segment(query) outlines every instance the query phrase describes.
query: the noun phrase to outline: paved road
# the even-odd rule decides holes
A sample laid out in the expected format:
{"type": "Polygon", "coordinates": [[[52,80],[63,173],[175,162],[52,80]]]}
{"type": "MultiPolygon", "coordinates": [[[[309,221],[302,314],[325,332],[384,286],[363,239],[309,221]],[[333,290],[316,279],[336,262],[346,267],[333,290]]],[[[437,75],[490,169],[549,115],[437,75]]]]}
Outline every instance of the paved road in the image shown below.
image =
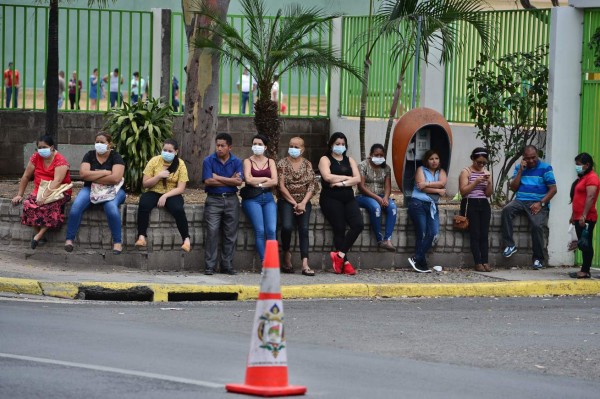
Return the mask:
{"type": "MultiPolygon", "coordinates": [[[[308,386],[308,398],[389,398],[406,397],[429,398],[597,398],[600,386],[600,297],[487,299],[450,298],[365,301],[343,300],[285,301],[290,383],[308,386]]],[[[5,298],[0,306],[0,398],[107,398],[232,398],[223,391],[223,384],[243,381],[254,308],[253,302],[213,302],[176,304],[87,302],[32,299],[28,301],[5,298]]]]}

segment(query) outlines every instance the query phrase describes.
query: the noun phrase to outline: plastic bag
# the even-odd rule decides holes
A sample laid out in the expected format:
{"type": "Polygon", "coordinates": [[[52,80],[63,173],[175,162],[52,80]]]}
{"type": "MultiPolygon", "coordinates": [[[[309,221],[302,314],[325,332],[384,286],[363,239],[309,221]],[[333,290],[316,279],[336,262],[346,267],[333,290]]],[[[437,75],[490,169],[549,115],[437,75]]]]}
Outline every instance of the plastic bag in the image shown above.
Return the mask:
{"type": "Polygon", "coordinates": [[[578,248],[583,251],[584,250],[588,249],[590,247],[589,232],[589,226],[586,222],[584,230],[582,230],[581,237],[578,241],[578,248]]]}
{"type": "Polygon", "coordinates": [[[575,226],[573,224],[569,224],[568,233],[569,237],[569,241],[567,247],[568,251],[574,251],[578,246],[578,238],[576,232],[575,226]]]}

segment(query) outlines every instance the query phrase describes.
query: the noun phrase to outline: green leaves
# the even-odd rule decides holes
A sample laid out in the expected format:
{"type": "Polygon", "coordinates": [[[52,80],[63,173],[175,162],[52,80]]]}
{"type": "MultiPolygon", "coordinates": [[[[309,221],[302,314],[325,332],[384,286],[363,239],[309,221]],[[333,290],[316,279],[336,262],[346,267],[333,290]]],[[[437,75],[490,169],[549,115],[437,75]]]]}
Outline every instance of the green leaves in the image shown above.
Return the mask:
{"type": "Polygon", "coordinates": [[[173,110],[171,106],[160,99],[152,99],[145,102],[140,101],[132,105],[125,102],[123,108],[112,109],[106,112],[104,130],[111,134],[115,148],[123,158],[126,164],[125,177],[125,185],[131,193],[140,193],[142,186],[143,171],[149,159],[160,153],[164,140],[173,137],[172,126],[173,110]]]}

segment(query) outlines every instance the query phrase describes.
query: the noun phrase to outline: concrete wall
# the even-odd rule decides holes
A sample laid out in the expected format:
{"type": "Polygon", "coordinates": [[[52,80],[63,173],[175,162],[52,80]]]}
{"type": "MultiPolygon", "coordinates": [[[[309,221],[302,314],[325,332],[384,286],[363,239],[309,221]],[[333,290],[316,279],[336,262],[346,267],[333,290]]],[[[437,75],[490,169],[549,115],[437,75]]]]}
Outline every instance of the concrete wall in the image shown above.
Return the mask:
{"type": "MultiPolygon", "coordinates": [[[[0,154],[0,175],[4,177],[21,177],[29,158],[35,149],[34,143],[43,133],[45,129],[45,116],[43,112],[15,110],[1,110],[0,115],[0,140],[3,150],[0,154]]],[[[98,113],[79,113],[75,112],[63,113],[59,112],[58,121],[58,134],[57,139],[59,150],[69,159],[73,171],[78,171],[83,154],[93,149],[94,135],[103,128],[104,120],[103,115],[98,113]]],[[[294,136],[300,136],[305,140],[306,152],[306,157],[316,165],[325,148],[329,133],[329,120],[322,119],[285,118],[282,123],[280,154],[286,154],[288,140],[294,136]]],[[[232,134],[234,142],[234,153],[241,157],[249,157],[252,138],[256,131],[251,117],[219,117],[218,131],[232,134]]],[[[173,129],[177,139],[182,129],[183,117],[175,117],[173,129]]]]}
{"type": "MultiPolygon", "coordinates": [[[[3,250],[22,254],[26,258],[44,260],[52,256],[54,261],[76,264],[84,262],[99,266],[115,264],[133,268],[152,270],[202,271],[204,267],[203,247],[206,234],[203,218],[203,205],[187,205],[186,209],[193,246],[192,252],[186,255],[180,248],[181,240],[173,218],[166,211],[155,209],[151,215],[147,250],[139,251],[134,247],[137,231],[137,205],[125,205],[121,207],[124,251],[119,257],[112,254],[111,237],[102,208],[92,208],[85,213],[75,244],[75,251],[67,254],[63,249],[66,227],[48,234],[48,244],[31,251],[29,244],[33,231],[31,227],[20,225],[21,206],[13,207],[8,199],[0,199],[0,242],[4,245],[3,250]]],[[[399,209],[398,219],[392,241],[397,248],[396,254],[379,250],[369,227],[367,214],[363,213],[365,228],[348,255],[357,268],[410,268],[406,259],[414,254],[414,228],[410,225],[405,209],[399,209]]],[[[429,258],[431,264],[451,268],[472,266],[468,234],[452,230],[452,217],[458,210],[441,208],[440,213],[441,232],[439,240],[429,258]]],[[[515,239],[520,251],[507,260],[501,257],[502,246],[500,235],[500,213],[494,210],[490,231],[490,263],[495,267],[528,266],[531,261],[531,242],[528,225],[524,219],[515,219],[515,239]]],[[[329,258],[332,241],[332,233],[319,208],[314,206],[310,221],[310,266],[318,270],[328,270],[332,267],[329,258]]],[[[260,271],[260,262],[254,248],[254,234],[249,222],[242,211],[234,261],[237,270],[260,271]]],[[[294,234],[293,239],[294,263],[298,265],[299,257],[297,241],[294,234]]]]}

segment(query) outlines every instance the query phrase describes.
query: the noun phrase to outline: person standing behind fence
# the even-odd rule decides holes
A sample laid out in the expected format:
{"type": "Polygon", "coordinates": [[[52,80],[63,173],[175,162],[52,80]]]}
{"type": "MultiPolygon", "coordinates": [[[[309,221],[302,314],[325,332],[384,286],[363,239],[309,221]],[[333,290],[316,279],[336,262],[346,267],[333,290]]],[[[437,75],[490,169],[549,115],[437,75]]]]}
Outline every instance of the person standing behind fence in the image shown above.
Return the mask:
{"type": "Polygon", "coordinates": [[[133,72],[133,77],[131,81],[131,96],[130,94],[131,106],[139,101],[141,95],[143,95],[143,89],[145,86],[145,82],[143,78],[140,79],[139,72],[133,72]]]}
{"type": "Polygon", "coordinates": [[[81,109],[80,108],[79,101],[81,93],[82,87],[82,81],[77,79],[77,72],[73,70],[72,77],[69,81],[68,85],[68,89],[70,105],[70,109],[73,110],[76,102],[77,104],[77,110],[81,109]]]}
{"type": "Polygon", "coordinates": [[[172,100],[172,104],[173,110],[174,112],[178,112],[179,107],[180,103],[179,98],[179,83],[176,77],[174,75],[172,78],[172,94],[171,92],[172,100]]]}
{"type": "Polygon", "coordinates": [[[358,185],[360,194],[355,197],[360,207],[367,209],[370,217],[370,223],[380,248],[384,249],[391,252],[395,252],[395,248],[391,242],[392,233],[395,227],[397,215],[397,208],[394,200],[390,198],[391,192],[391,167],[385,163],[385,153],[383,145],[377,143],[372,146],[370,150],[370,156],[359,164],[358,167],[361,177],[361,181],[358,185]],[[385,237],[381,232],[383,212],[385,215],[385,237]]]}
{"type": "Polygon", "coordinates": [[[138,238],[135,244],[135,248],[143,248],[147,246],[146,238],[149,223],[150,213],[156,206],[160,208],[164,207],[175,219],[177,227],[183,241],[181,249],[186,252],[191,252],[191,247],[188,223],[184,207],[184,200],[182,195],[189,180],[186,166],[183,160],[178,157],[178,143],[173,139],[164,140],[162,154],[151,158],[143,172],[143,186],[147,191],[142,194],[139,201],[137,221],[138,227],[138,238]]]}
{"type": "MultiPolygon", "coordinates": [[[[70,211],[67,223],[66,241],[64,247],[65,251],[73,252],[73,242],[80,226],[83,214],[91,205],[92,182],[108,186],[116,186],[122,181],[125,168],[124,161],[118,152],[112,148],[112,136],[105,132],[101,132],[96,135],[94,149],[85,154],[80,167],[79,174],[84,181],[84,185],[76,197],[70,211]]],[[[107,218],[113,241],[113,254],[117,255],[121,254],[122,244],[121,217],[119,207],[125,201],[126,195],[124,187],[120,187],[113,198],[101,203],[107,218]]]]}
{"type": "Polygon", "coordinates": [[[12,108],[18,108],[18,94],[20,83],[20,75],[18,70],[14,66],[13,62],[9,62],[8,67],[4,72],[4,83],[6,94],[6,108],[11,108],[11,100],[12,102],[12,108]]]}
{"type": "Polygon", "coordinates": [[[60,72],[59,70],[58,83],[58,109],[62,108],[65,98],[66,85],[65,76],[65,72],[61,70],[60,72]]]}
{"type": "Polygon", "coordinates": [[[232,146],[232,137],[226,133],[221,133],[216,136],[215,143],[215,153],[208,156],[203,160],[202,178],[207,196],[204,211],[204,218],[207,228],[205,239],[205,275],[213,275],[216,270],[219,238],[221,238],[221,256],[220,273],[233,275],[237,274],[233,266],[233,257],[237,241],[240,210],[239,200],[237,194],[238,187],[242,185],[243,179],[242,161],[231,152],[232,146]]]}
{"type": "Polygon", "coordinates": [[[492,271],[489,262],[488,254],[489,250],[489,241],[488,237],[491,217],[491,208],[488,198],[493,194],[493,182],[490,172],[486,170],[489,160],[489,156],[488,152],[485,148],[479,147],[473,150],[470,157],[473,163],[462,170],[459,176],[459,190],[462,197],[461,204],[461,214],[466,216],[469,222],[470,246],[474,261],[474,270],[481,272],[488,272],[492,271]]]}
{"type": "Polygon", "coordinates": [[[278,180],[277,170],[275,161],[269,158],[264,155],[268,144],[268,138],[260,134],[253,136],[252,147],[253,155],[243,161],[244,180],[246,186],[241,193],[242,195],[242,208],[253,226],[255,237],[255,245],[261,261],[261,266],[264,260],[266,240],[276,240],[277,214],[277,209],[272,192],[272,189],[277,186],[278,180]],[[251,192],[250,196],[245,196],[243,192],[251,192]]]}
{"type": "Polygon", "coordinates": [[[322,179],[322,190],[319,201],[323,214],[330,224],[333,231],[334,251],[330,252],[333,270],[337,274],[343,273],[351,276],[357,273],[347,257],[348,252],[364,228],[362,214],[354,195],[353,187],[361,181],[360,174],[356,162],[346,155],[347,149],[347,138],[342,132],[335,132],[329,139],[327,152],[320,159],[318,168],[322,179]],[[351,228],[346,231],[346,224],[351,228]]]}
{"type": "Polygon", "coordinates": [[[110,105],[113,109],[118,100],[118,103],[121,107],[122,97],[120,90],[120,86],[122,86],[124,82],[123,76],[119,76],[119,69],[115,68],[113,72],[109,75],[104,76],[103,81],[109,84],[109,95],[110,105]]]}
{"type": "Polygon", "coordinates": [[[592,156],[587,153],[580,153],[575,158],[575,169],[578,177],[571,186],[570,195],[572,206],[572,213],[570,219],[570,223],[574,225],[578,239],[581,240],[584,230],[587,230],[587,240],[578,247],[582,252],[582,265],[580,271],[568,274],[573,278],[586,279],[591,277],[591,266],[594,254],[593,241],[593,231],[598,218],[596,204],[600,191],[600,181],[598,176],[593,169],[594,163],[592,156]]]}
{"type": "Polygon", "coordinates": [[[299,137],[294,137],[289,141],[288,156],[277,162],[277,168],[279,180],[278,187],[278,199],[277,203],[281,224],[281,236],[283,255],[283,262],[281,268],[282,273],[293,273],[294,271],[291,259],[292,255],[290,250],[291,244],[291,237],[295,222],[297,227],[302,264],[302,274],[308,276],[315,276],[314,271],[308,266],[309,246],[309,223],[312,206],[310,200],[316,191],[315,173],[310,162],[302,156],[304,152],[304,140],[299,137]]]}
{"type": "MultiPolygon", "coordinates": [[[[250,92],[254,92],[256,90],[257,84],[253,77],[250,76],[248,69],[248,67],[244,67],[241,79],[237,81],[236,85],[239,92],[241,89],[241,102],[242,114],[246,114],[246,107],[249,101],[250,96],[250,92]]],[[[253,103],[250,106],[251,111],[253,108],[253,103]]]]}
{"type": "Polygon", "coordinates": [[[96,110],[97,105],[96,105],[99,98],[99,88],[98,69],[94,67],[93,73],[89,79],[90,82],[89,97],[90,110],[96,110]]]}
{"type": "Polygon", "coordinates": [[[427,264],[426,256],[439,232],[439,213],[437,205],[440,196],[446,196],[447,173],[441,167],[441,163],[439,153],[435,150],[428,150],[422,158],[422,165],[417,170],[415,176],[415,183],[408,206],[408,214],[412,221],[415,229],[416,242],[415,247],[415,256],[408,259],[411,266],[416,272],[423,273],[430,273],[431,271],[427,264]]]}
{"type": "Polygon", "coordinates": [[[529,145],[524,148],[523,158],[520,164],[516,166],[509,186],[512,191],[516,192],[516,197],[502,209],[502,237],[506,246],[503,252],[503,256],[508,258],[518,251],[513,238],[513,218],[518,214],[523,214],[527,216],[530,222],[533,253],[533,259],[532,269],[538,270],[543,268],[544,256],[544,227],[548,223],[550,201],[557,192],[556,182],[553,171],[552,166],[539,160],[537,147],[529,145]]]}

